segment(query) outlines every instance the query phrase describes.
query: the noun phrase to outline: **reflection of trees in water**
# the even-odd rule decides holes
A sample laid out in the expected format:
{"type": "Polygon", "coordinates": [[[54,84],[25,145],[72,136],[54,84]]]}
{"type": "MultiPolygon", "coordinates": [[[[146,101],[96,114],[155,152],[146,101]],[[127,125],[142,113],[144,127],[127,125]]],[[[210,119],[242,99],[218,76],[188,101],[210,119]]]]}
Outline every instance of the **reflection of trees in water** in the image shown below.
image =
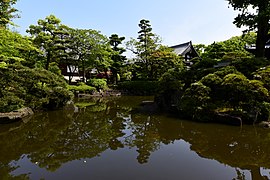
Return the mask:
{"type": "Polygon", "coordinates": [[[123,144],[116,138],[123,136],[122,131],[125,127],[123,125],[123,121],[119,121],[119,118],[116,117],[116,111],[112,105],[107,101],[103,101],[99,100],[93,105],[83,111],[73,115],[69,122],[66,126],[61,129],[54,129],[56,135],[57,133],[57,138],[50,143],[50,145],[45,147],[44,151],[40,151],[32,153],[29,156],[32,162],[39,162],[39,167],[44,167],[50,171],[54,171],[60,167],[63,163],[74,160],[78,159],[87,158],[91,158],[97,156],[101,153],[109,148],[114,149],[123,147],[123,144]]]}
{"type": "Polygon", "coordinates": [[[237,179],[246,179],[245,175],[240,169],[249,170],[251,173],[252,179],[267,179],[267,177],[263,176],[260,171],[260,167],[270,168],[269,153],[270,155],[270,133],[263,129],[255,129],[251,126],[245,126],[242,130],[238,127],[226,126],[211,124],[202,124],[194,122],[184,121],[180,122],[176,120],[168,119],[164,117],[155,116],[147,117],[138,114],[132,116],[132,119],[129,125],[133,135],[128,140],[127,145],[138,148],[137,152],[139,153],[137,158],[139,163],[146,163],[151,153],[158,149],[161,143],[164,144],[169,144],[177,140],[182,139],[191,144],[191,150],[192,150],[202,157],[219,161],[219,162],[236,168],[237,179]]]}
{"type": "Polygon", "coordinates": [[[269,156],[270,150],[270,139],[268,135],[269,133],[263,129],[259,129],[255,132],[252,126],[245,126],[242,130],[238,127],[224,126],[220,126],[211,124],[207,124],[185,123],[184,127],[181,130],[181,138],[190,143],[191,145],[191,150],[195,151],[199,156],[210,159],[215,159],[221,163],[226,164],[232,167],[248,170],[251,172],[252,179],[262,179],[263,177],[260,172],[260,167],[270,168],[269,156]],[[187,131],[192,129],[192,131],[187,131]]]}
{"type": "MultiPolygon", "coordinates": [[[[245,174],[242,173],[240,169],[246,169],[251,171],[253,178],[262,178],[260,171],[260,167],[270,168],[269,156],[270,152],[270,133],[262,129],[258,129],[256,133],[252,127],[245,127],[241,130],[237,127],[215,125],[176,120],[156,115],[149,115],[137,113],[131,113],[134,104],[138,104],[142,99],[137,99],[138,102],[133,102],[126,98],[118,99],[95,99],[93,105],[77,113],[73,113],[73,111],[56,111],[38,114],[34,117],[26,124],[19,124],[0,126],[0,153],[5,156],[0,156],[0,178],[11,176],[10,172],[14,171],[17,167],[12,165],[10,162],[19,160],[23,154],[27,154],[27,156],[33,163],[37,163],[40,167],[45,168],[50,171],[54,171],[59,168],[62,164],[73,160],[85,158],[91,158],[99,155],[107,149],[116,150],[125,146],[136,148],[138,153],[137,159],[139,163],[147,163],[151,153],[159,149],[161,144],[170,144],[177,140],[183,139],[191,144],[191,149],[202,157],[210,159],[214,159],[220,162],[236,168],[237,179],[245,179],[245,174]]],[[[17,178],[27,178],[27,175],[22,175],[17,178]]]]}
{"type": "Polygon", "coordinates": [[[139,154],[138,153],[137,159],[139,163],[147,163],[152,151],[153,152],[156,151],[159,147],[160,143],[160,139],[157,127],[158,123],[158,121],[154,121],[156,120],[150,117],[152,116],[134,115],[132,117],[132,121],[128,124],[131,131],[131,135],[126,138],[126,142],[128,146],[132,147],[136,147],[139,154]]]}
{"type": "Polygon", "coordinates": [[[3,180],[11,180],[9,179],[16,180],[26,180],[30,179],[28,174],[15,175],[11,175],[11,173],[9,173],[17,169],[18,168],[19,168],[18,166],[14,166],[2,164],[0,162],[0,179],[3,180]]]}
{"type": "Polygon", "coordinates": [[[0,154],[6,154],[6,156],[0,156],[0,162],[11,172],[15,169],[9,166],[9,164],[13,160],[18,161],[23,154],[27,154],[27,156],[32,162],[37,164],[42,168],[46,168],[47,170],[54,171],[60,167],[63,163],[77,159],[90,158],[97,156],[108,148],[117,149],[125,146],[117,139],[125,134],[122,132],[125,128],[122,118],[117,117],[117,112],[121,112],[121,108],[116,107],[119,106],[112,101],[97,100],[96,104],[84,110],[74,114],[66,111],[56,111],[38,114],[33,117],[31,121],[10,132],[9,129],[4,129],[0,135],[0,154]]]}
{"type": "Polygon", "coordinates": [[[246,178],[245,174],[242,172],[240,172],[242,171],[237,168],[235,168],[235,169],[237,176],[237,177],[232,180],[245,180],[246,178]]]}

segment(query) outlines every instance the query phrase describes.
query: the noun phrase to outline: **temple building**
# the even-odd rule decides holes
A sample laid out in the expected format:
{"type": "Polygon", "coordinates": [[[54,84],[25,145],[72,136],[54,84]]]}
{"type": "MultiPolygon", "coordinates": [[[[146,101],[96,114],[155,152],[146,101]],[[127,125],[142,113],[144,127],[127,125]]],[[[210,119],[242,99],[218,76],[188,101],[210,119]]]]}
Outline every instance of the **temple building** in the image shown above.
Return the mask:
{"type": "Polygon", "coordinates": [[[175,50],[174,51],[177,55],[182,56],[185,60],[186,65],[192,65],[192,61],[191,63],[190,60],[196,57],[199,57],[200,58],[199,54],[197,52],[193,46],[191,41],[181,44],[169,47],[175,50]]]}

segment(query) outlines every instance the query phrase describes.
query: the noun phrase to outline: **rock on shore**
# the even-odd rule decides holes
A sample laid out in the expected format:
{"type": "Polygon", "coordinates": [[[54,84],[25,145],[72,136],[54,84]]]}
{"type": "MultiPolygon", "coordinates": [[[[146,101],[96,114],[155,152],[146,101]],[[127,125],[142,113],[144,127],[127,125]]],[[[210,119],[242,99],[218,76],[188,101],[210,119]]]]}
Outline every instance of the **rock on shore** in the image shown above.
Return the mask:
{"type": "Polygon", "coordinates": [[[23,118],[25,118],[34,114],[34,113],[31,108],[27,107],[23,108],[10,112],[6,113],[0,113],[0,124],[10,123],[18,121],[23,120],[23,118]]]}

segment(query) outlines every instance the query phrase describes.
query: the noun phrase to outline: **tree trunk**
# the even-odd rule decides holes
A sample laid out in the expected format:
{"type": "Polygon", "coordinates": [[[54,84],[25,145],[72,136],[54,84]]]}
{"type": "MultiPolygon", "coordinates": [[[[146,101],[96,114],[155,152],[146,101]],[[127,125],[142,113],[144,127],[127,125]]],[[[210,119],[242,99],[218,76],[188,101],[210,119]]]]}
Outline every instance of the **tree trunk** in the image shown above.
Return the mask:
{"type": "Polygon", "coordinates": [[[104,68],[105,78],[106,76],[107,83],[109,83],[109,80],[108,69],[104,68]]]}
{"type": "Polygon", "coordinates": [[[118,83],[117,73],[117,70],[115,68],[111,68],[111,69],[113,76],[113,82],[111,83],[116,84],[118,83]]]}
{"type": "Polygon", "coordinates": [[[256,166],[253,167],[250,169],[252,180],[258,180],[256,179],[261,180],[263,180],[266,179],[264,180],[268,179],[268,178],[262,175],[260,171],[260,167],[254,167],[256,166]]]}
{"type": "Polygon", "coordinates": [[[86,61],[82,60],[83,70],[83,79],[82,79],[84,83],[86,82],[85,79],[85,62],[86,61]]]}
{"type": "Polygon", "coordinates": [[[268,21],[269,23],[269,16],[267,15],[265,15],[267,10],[267,3],[266,1],[264,5],[263,3],[259,6],[258,21],[257,33],[256,46],[256,57],[259,58],[264,57],[265,55],[265,46],[267,39],[268,41],[267,37],[269,28],[268,21]]]}
{"type": "Polygon", "coordinates": [[[51,57],[51,53],[52,52],[48,51],[46,64],[45,69],[48,70],[49,68],[50,61],[51,57]]]}

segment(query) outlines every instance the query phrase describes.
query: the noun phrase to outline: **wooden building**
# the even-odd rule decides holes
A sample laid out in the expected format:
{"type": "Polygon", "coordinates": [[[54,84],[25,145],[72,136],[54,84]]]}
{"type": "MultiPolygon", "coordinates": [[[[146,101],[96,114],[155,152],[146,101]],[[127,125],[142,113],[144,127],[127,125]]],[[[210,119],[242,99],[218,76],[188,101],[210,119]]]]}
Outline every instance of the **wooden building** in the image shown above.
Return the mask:
{"type": "MultiPolygon", "coordinates": [[[[268,59],[270,59],[270,39],[266,42],[265,49],[265,57],[268,59]]],[[[256,45],[254,44],[252,45],[246,45],[245,48],[247,51],[255,55],[256,53],[256,45]]]]}
{"type": "Polygon", "coordinates": [[[191,41],[177,45],[169,47],[175,50],[174,51],[177,55],[182,56],[185,60],[185,64],[189,66],[192,65],[192,61],[191,63],[190,60],[196,57],[200,58],[199,54],[197,52],[193,46],[191,41]]]}

